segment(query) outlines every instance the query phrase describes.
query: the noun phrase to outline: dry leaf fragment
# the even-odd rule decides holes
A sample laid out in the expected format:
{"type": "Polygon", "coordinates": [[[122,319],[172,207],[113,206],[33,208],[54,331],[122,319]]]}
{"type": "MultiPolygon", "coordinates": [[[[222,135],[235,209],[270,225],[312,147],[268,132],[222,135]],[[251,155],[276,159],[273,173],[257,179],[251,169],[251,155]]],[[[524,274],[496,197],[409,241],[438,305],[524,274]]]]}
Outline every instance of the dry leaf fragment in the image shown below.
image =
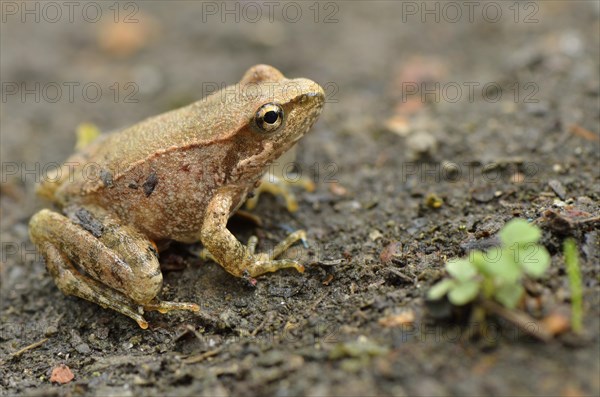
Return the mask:
{"type": "Polygon", "coordinates": [[[53,368],[50,380],[53,383],[65,384],[70,382],[74,379],[74,375],[68,366],[61,364],[53,368]]]}
{"type": "Polygon", "coordinates": [[[381,318],[378,322],[381,326],[386,327],[400,327],[406,325],[410,325],[414,322],[415,318],[414,312],[411,310],[407,310],[400,313],[391,315],[381,318]]]}

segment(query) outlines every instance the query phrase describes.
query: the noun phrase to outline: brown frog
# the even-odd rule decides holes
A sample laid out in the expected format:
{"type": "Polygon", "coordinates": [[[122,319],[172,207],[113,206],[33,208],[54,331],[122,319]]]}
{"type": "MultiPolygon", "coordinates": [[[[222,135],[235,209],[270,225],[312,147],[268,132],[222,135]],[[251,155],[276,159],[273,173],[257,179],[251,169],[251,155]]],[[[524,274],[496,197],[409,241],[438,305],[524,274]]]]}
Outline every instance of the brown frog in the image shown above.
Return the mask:
{"type": "Polygon", "coordinates": [[[227,271],[236,277],[253,277],[285,268],[305,269],[297,260],[274,259],[306,234],[301,230],[293,233],[268,253],[255,253],[256,239],[243,246],[227,229],[228,218],[243,204],[248,194],[253,191],[269,166],[296,143],[311,127],[321,112],[325,97],[323,88],[309,79],[286,79],[275,67],[258,65],[248,70],[239,83],[226,88],[188,106],[153,117],[118,132],[102,136],[64,162],[62,177],[56,181],[42,184],[39,194],[51,199],[63,213],[42,209],[30,219],[30,236],[44,257],[49,271],[60,290],[117,311],[136,320],[141,328],[148,328],[143,311],[200,310],[195,303],[161,301],[157,299],[163,281],[155,242],[174,240],[187,243],[201,241],[209,255],[227,271]]]}

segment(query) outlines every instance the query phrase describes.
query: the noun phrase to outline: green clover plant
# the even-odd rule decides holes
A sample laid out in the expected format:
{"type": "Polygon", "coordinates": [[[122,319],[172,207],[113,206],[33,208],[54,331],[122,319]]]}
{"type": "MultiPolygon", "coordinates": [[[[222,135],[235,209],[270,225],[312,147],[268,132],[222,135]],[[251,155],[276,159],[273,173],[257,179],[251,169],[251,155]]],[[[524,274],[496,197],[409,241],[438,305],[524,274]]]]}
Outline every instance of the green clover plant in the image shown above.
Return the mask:
{"type": "Polygon", "coordinates": [[[537,243],[541,236],[541,230],[537,227],[522,219],[512,219],[499,232],[501,245],[485,252],[479,251],[472,251],[467,258],[453,259],[446,263],[446,270],[451,277],[443,280],[432,287],[428,292],[428,298],[434,300],[439,299],[446,295],[451,303],[458,306],[471,302],[481,295],[486,299],[493,299],[508,308],[515,308],[525,291],[520,280],[526,275],[536,278],[544,274],[550,263],[550,257],[546,249],[537,243]]]}

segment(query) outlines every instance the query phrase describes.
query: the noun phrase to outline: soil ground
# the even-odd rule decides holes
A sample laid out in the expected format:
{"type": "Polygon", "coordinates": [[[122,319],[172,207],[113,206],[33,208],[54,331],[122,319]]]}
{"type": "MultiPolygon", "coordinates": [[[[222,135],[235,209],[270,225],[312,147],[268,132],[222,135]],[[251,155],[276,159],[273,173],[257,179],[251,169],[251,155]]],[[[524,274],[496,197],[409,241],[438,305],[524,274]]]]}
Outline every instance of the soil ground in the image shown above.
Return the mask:
{"type": "Polygon", "coordinates": [[[94,10],[78,4],[70,17],[68,6],[58,2],[62,15],[34,1],[34,15],[23,15],[24,3],[2,2],[0,66],[2,84],[1,143],[2,166],[1,235],[0,395],[424,395],[600,395],[599,275],[600,46],[599,3],[595,1],[463,2],[399,2],[275,3],[272,22],[266,5],[235,9],[233,3],[183,1],[138,3],[98,2],[100,17],[95,23],[94,10]],[[146,314],[151,328],[142,331],[131,319],[59,292],[27,237],[27,219],[43,205],[34,195],[35,183],[73,151],[76,125],[90,121],[106,132],[196,100],[216,86],[237,82],[248,67],[258,63],[272,64],[291,77],[306,76],[325,86],[329,100],[319,122],[298,146],[298,169],[316,181],[316,192],[298,192],[300,210],[290,215],[279,197],[264,195],[254,213],[262,219],[262,227],[242,219],[233,220],[229,228],[243,241],[257,234],[263,251],[294,229],[307,229],[309,248],[297,247],[287,255],[300,254],[307,264],[307,272],[283,271],[259,278],[255,287],[226,273],[216,264],[196,258],[200,246],[175,244],[160,255],[165,281],[162,298],[198,302],[202,313],[146,314]],[[584,335],[564,333],[544,343],[494,315],[483,325],[470,322],[467,309],[448,313],[449,306],[431,307],[425,302],[426,290],[444,275],[444,261],[494,244],[496,232],[514,216],[532,220],[543,229],[542,242],[551,254],[551,267],[542,279],[528,282],[523,310],[536,319],[563,318],[570,308],[570,290],[561,247],[564,238],[574,236],[579,248],[584,289],[584,335]],[[63,385],[50,382],[52,369],[65,363],[75,378],[63,385]],[[20,354],[13,353],[38,341],[43,343],[20,354]],[[485,325],[490,332],[483,337],[476,334],[485,325]]]}

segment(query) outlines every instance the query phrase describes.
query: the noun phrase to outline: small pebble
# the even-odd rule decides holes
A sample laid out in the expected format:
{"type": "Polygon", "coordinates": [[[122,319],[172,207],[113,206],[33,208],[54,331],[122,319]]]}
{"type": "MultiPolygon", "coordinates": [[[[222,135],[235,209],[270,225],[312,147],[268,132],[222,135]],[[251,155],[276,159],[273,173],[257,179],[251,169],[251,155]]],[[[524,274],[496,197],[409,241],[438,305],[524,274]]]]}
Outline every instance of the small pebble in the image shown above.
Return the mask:
{"type": "Polygon", "coordinates": [[[434,209],[438,209],[442,207],[444,202],[442,198],[433,193],[426,195],[425,201],[425,205],[430,208],[434,209]]]}
{"type": "Polygon", "coordinates": [[[549,110],[549,105],[545,102],[541,101],[537,103],[527,103],[526,106],[526,111],[531,114],[539,117],[543,116],[547,114],[549,110]]]}
{"type": "Polygon", "coordinates": [[[45,332],[45,336],[48,337],[55,335],[58,333],[58,328],[54,325],[50,325],[46,328],[45,332]]]}
{"type": "Polygon", "coordinates": [[[76,351],[82,354],[88,354],[92,351],[91,350],[89,346],[87,343],[79,343],[75,348],[76,351]]]}
{"type": "Polygon", "coordinates": [[[408,136],[410,132],[410,127],[408,119],[406,117],[399,115],[395,115],[387,120],[385,124],[386,128],[390,131],[402,137],[408,136]]]}
{"type": "Polygon", "coordinates": [[[472,189],[471,193],[471,197],[477,202],[481,203],[485,203],[489,202],[493,200],[497,197],[496,195],[496,191],[494,186],[481,186],[472,189]]]}
{"type": "Polygon", "coordinates": [[[380,254],[380,259],[383,264],[389,264],[396,258],[400,257],[402,253],[402,244],[398,241],[393,241],[384,248],[380,254]]]}
{"type": "Polygon", "coordinates": [[[563,200],[565,199],[567,193],[565,188],[560,181],[553,179],[548,182],[549,186],[560,199],[563,200]]]}
{"type": "Polygon", "coordinates": [[[413,158],[418,158],[422,156],[433,155],[436,151],[438,142],[436,138],[428,132],[424,131],[418,131],[408,137],[406,141],[406,145],[408,152],[409,156],[413,158]]]}
{"type": "Polygon", "coordinates": [[[379,230],[375,229],[373,229],[369,234],[369,239],[370,237],[371,241],[375,241],[383,237],[383,235],[379,230]]]}

